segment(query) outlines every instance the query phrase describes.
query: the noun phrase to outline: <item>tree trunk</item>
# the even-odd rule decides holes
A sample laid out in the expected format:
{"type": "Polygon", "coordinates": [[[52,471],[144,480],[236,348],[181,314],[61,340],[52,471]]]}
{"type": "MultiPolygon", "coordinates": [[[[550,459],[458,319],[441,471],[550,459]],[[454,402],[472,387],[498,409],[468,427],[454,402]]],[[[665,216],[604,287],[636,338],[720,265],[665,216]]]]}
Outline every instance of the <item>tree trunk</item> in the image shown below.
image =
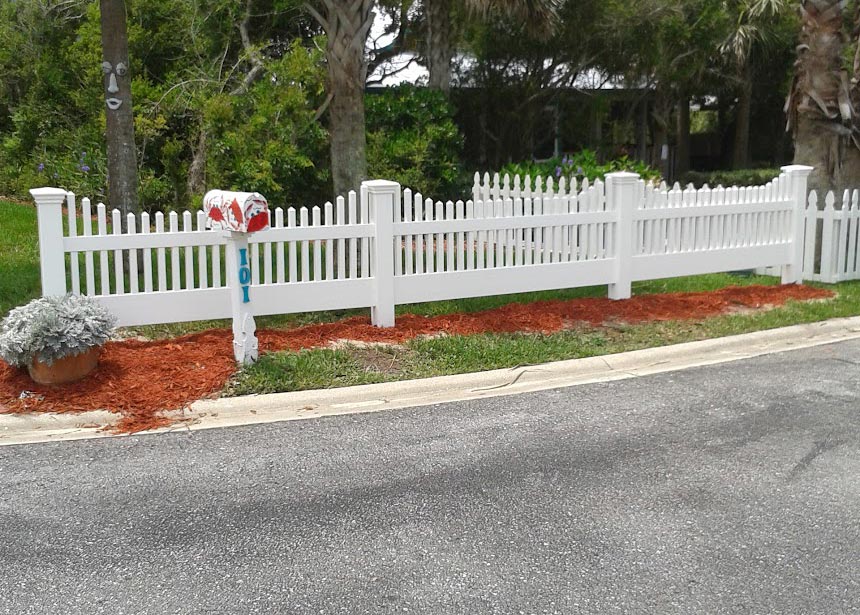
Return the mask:
{"type": "Polygon", "coordinates": [[[802,28],[794,79],[786,106],[789,127],[793,133],[795,144],[794,163],[816,167],[809,179],[809,188],[820,191],[835,190],[839,195],[843,189],[860,187],[860,154],[858,150],[857,121],[854,111],[860,102],[856,86],[860,67],[856,58],[853,79],[843,67],[843,57],[847,42],[843,33],[843,3],[839,0],[807,0],[801,4],[802,28]]]}
{"type": "Polygon", "coordinates": [[[651,107],[651,115],[653,122],[652,133],[653,137],[651,161],[651,166],[659,169],[664,180],[668,182],[672,179],[671,174],[671,165],[668,138],[670,123],[670,116],[672,106],[667,97],[658,93],[651,107]]]}
{"type": "Polygon", "coordinates": [[[741,92],[740,90],[736,111],[735,132],[733,145],[732,164],[732,169],[740,169],[747,168],[750,162],[749,155],[749,140],[753,86],[752,79],[754,78],[748,61],[743,70],[741,92]]]}
{"type": "Polygon", "coordinates": [[[677,132],[676,168],[675,169],[677,176],[681,176],[690,170],[690,104],[688,98],[682,98],[679,102],[677,108],[676,124],[677,132]]]}
{"type": "Polygon", "coordinates": [[[205,193],[205,174],[207,146],[207,137],[206,130],[202,121],[196,145],[193,149],[193,158],[188,170],[187,187],[188,196],[201,195],[205,193]]]}
{"type": "Polygon", "coordinates": [[[325,30],[327,35],[326,55],[328,70],[328,90],[332,100],[329,108],[331,152],[331,168],[335,195],[344,195],[351,190],[359,190],[361,183],[367,175],[364,93],[367,68],[365,50],[367,38],[373,19],[373,0],[321,0],[325,10],[321,14],[309,5],[309,9],[325,30]]]}
{"type": "Polygon", "coordinates": [[[636,157],[643,162],[648,162],[648,101],[646,97],[639,104],[636,113],[636,157]]]}
{"type": "Polygon", "coordinates": [[[425,0],[427,35],[427,49],[426,54],[429,73],[429,88],[439,90],[447,96],[450,90],[451,76],[451,66],[453,55],[451,11],[451,0],[425,0]]]}
{"type": "Polygon", "coordinates": [[[138,182],[131,88],[131,81],[126,24],[126,12],[124,0],[100,0],[101,28],[104,82],[106,93],[106,130],[108,185],[108,199],[112,208],[117,208],[122,212],[124,226],[127,219],[126,213],[138,213],[138,182]]]}

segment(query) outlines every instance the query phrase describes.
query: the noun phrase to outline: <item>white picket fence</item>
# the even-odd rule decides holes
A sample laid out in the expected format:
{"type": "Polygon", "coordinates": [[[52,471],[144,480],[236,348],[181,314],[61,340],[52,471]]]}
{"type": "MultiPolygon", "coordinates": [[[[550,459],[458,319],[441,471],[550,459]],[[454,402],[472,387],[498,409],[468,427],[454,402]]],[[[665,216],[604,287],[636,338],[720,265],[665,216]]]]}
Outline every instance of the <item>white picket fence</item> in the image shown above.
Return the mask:
{"type": "MultiPolygon", "coordinates": [[[[274,209],[273,228],[251,235],[252,301],[255,315],[370,307],[375,325],[392,326],[396,304],[608,284],[611,299],[629,298],[631,281],[771,266],[780,267],[784,283],[798,282],[803,260],[807,167],[788,167],[766,187],[688,190],[648,185],[633,173],[611,173],[604,182],[573,184],[542,192],[479,193],[477,200],[441,203],[386,181],[364,182],[361,192],[312,209],[274,209]]],[[[96,297],[117,315],[121,326],[220,318],[231,316],[223,233],[206,230],[203,213],[129,216],[125,233],[118,213],[84,199],[77,205],[75,196],[59,189],[45,188],[32,191],[38,206],[43,294],[74,292],[96,297]]]]}
{"type": "Polygon", "coordinates": [[[809,194],[806,221],[804,259],[803,269],[804,279],[830,283],[860,279],[860,209],[860,194],[857,189],[850,193],[846,190],[843,194],[839,208],[835,208],[836,198],[833,192],[827,192],[822,208],[817,192],[812,190],[809,194]]]}
{"type": "MultiPolygon", "coordinates": [[[[843,281],[860,279],[860,191],[845,191],[839,203],[833,192],[828,192],[821,203],[815,190],[809,193],[804,219],[804,248],[802,279],[827,283],[837,283],[843,281]]],[[[475,173],[472,191],[474,199],[517,198],[521,197],[542,198],[566,194],[577,189],[576,177],[545,178],[514,175],[484,174],[475,173]]],[[[756,267],[756,271],[761,274],[780,275],[779,269],[774,267],[756,267]]],[[[664,181],[656,189],[666,191],[667,187],[664,181]]],[[[677,193],[682,188],[676,183],[672,190],[677,193]]],[[[692,185],[688,185],[684,192],[692,190],[692,185]]]]}

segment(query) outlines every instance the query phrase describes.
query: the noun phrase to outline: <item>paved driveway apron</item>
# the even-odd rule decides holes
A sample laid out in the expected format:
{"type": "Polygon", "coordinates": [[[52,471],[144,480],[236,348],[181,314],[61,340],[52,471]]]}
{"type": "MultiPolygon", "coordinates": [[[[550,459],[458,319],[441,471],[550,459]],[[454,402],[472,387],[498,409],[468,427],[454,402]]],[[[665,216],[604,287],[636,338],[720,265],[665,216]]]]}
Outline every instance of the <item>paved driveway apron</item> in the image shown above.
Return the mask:
{"type": "Polygon", "coordinates": [[[199,432],[0,448],[0,613],[92,614],[103,613],[860,613],[860,342],[845,343],[626,381],[407,410],[199,432]]]}

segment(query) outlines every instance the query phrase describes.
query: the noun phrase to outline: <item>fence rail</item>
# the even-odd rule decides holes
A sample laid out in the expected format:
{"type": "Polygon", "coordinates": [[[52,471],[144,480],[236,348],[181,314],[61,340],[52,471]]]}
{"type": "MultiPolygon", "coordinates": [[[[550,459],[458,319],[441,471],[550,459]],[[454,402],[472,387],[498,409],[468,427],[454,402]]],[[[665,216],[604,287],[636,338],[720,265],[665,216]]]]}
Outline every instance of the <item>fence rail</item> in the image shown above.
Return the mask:
{"type": "MultiPolygon", "coordinates": [[[[809,167],[788,167],[766,187],[682,189],[647,184],[632,173],[610,173],[604,182],[508,182],[495,191],[489,179],[473,191],[473,200],[442,203],[387,181],[364,182],[361,191],[311,209],[274,209],[272,228],[250,236],[251,293],[254,315],[370,307],[375,325],[392,326],[396,304],[607,284],[611,299],[629,298],[632,281],[758,267],[780,267],[784,282],[799,282],[809,227],[805,193],[809,167]]],[[[121,326],[229,317],[231,313],[224,234],[206,229],[202,212],[127,216],[125,227],[118,211],[109,212],[83,198],[78,208],[75,195],[46,187],[32,191],[38,205],[43,294],[79,293],[95,296],[118,316],[121,326]]],[[[852,249],[851,271],[857,271],[857,206],[842,217],[824,212],[825,235],[841,237],[852,249]]],[[[848,272],[847,260],[836,257],[836,270],[848,272]]]]}

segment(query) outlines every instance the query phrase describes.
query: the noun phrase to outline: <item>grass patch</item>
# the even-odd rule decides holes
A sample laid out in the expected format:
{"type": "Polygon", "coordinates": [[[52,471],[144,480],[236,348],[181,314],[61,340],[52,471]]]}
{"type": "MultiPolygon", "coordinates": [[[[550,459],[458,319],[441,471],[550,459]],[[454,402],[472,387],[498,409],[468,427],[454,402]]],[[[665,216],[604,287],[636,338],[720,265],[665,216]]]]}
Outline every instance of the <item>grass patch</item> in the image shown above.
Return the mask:
{"type": "Polygon", "coordinates": [[[0,253],[2,257],[0,261],[0,317],[5,316],[11,309],[41,295],[38,246],[38,236],[35,206],[25,205],[0,200],[0,230],[0,253]]]}
{"type": "Polygon", "coordinates": [[[251,370],[246,370],[241,377],[233,380],[228,386],[228,394],[234,395],[271,393],[289,390],[301,390],[337,387],[382,382],[387,379],[386,375],[378,371],[366,369],[358,359],[349,351],[341,349],[321,349],[294,353],[272,353],[263,355],[251,370]],[[289,388],[285,388],[284,383],[290,383],[289,388]]]}
{"type": "MultiPolygon", "coordinates": [[[[266,354],[259,363],[244,369],[235,376],[226,394],[239,394],[265,391],[256,387],[264,382],[266,392],[281,392],[466,373],[602,355],[726,336],[840,317],[854,316],[860,313],[860,281],[851,281],[828,287],[838,292],[834,299],[824,301],[794,302],[770,310],[722,315],[697,321],[673,321],[639,324],[615,324],[599,327],[582,327],[546,335],[526,333],[417,338],[406,343],[404,347],[392,347],[387,350],[392,360],[381,362],[377,356],[368,361],[365,347],[345,346],[336,351],[324,349],[266,354]],[[314,364],[314,356],[321,363],[331,362],[335,354],[338,364],[349,367],[332,376],[331,371],[311,374],[304,370],[273,370],[272,365],[298,355],[308,368],[314,364]]],[[[715,290],[731,284],[762,283],[760,278],[722,274],[651,282],[640,285],[637,293],[715,290]]],[[[533,298],[549,298],[587,296],[588,288],[549,294],[539,293],[528,295],[533,298]]],[[[480,309],[510,302],[511,297],[493,297],[477,300],[480,309]]],[[[432,314],[439,304],[425,304],[426,313],[432,314]]],[[[463,302],[440,302],[452,307],[463,302]]]]}

